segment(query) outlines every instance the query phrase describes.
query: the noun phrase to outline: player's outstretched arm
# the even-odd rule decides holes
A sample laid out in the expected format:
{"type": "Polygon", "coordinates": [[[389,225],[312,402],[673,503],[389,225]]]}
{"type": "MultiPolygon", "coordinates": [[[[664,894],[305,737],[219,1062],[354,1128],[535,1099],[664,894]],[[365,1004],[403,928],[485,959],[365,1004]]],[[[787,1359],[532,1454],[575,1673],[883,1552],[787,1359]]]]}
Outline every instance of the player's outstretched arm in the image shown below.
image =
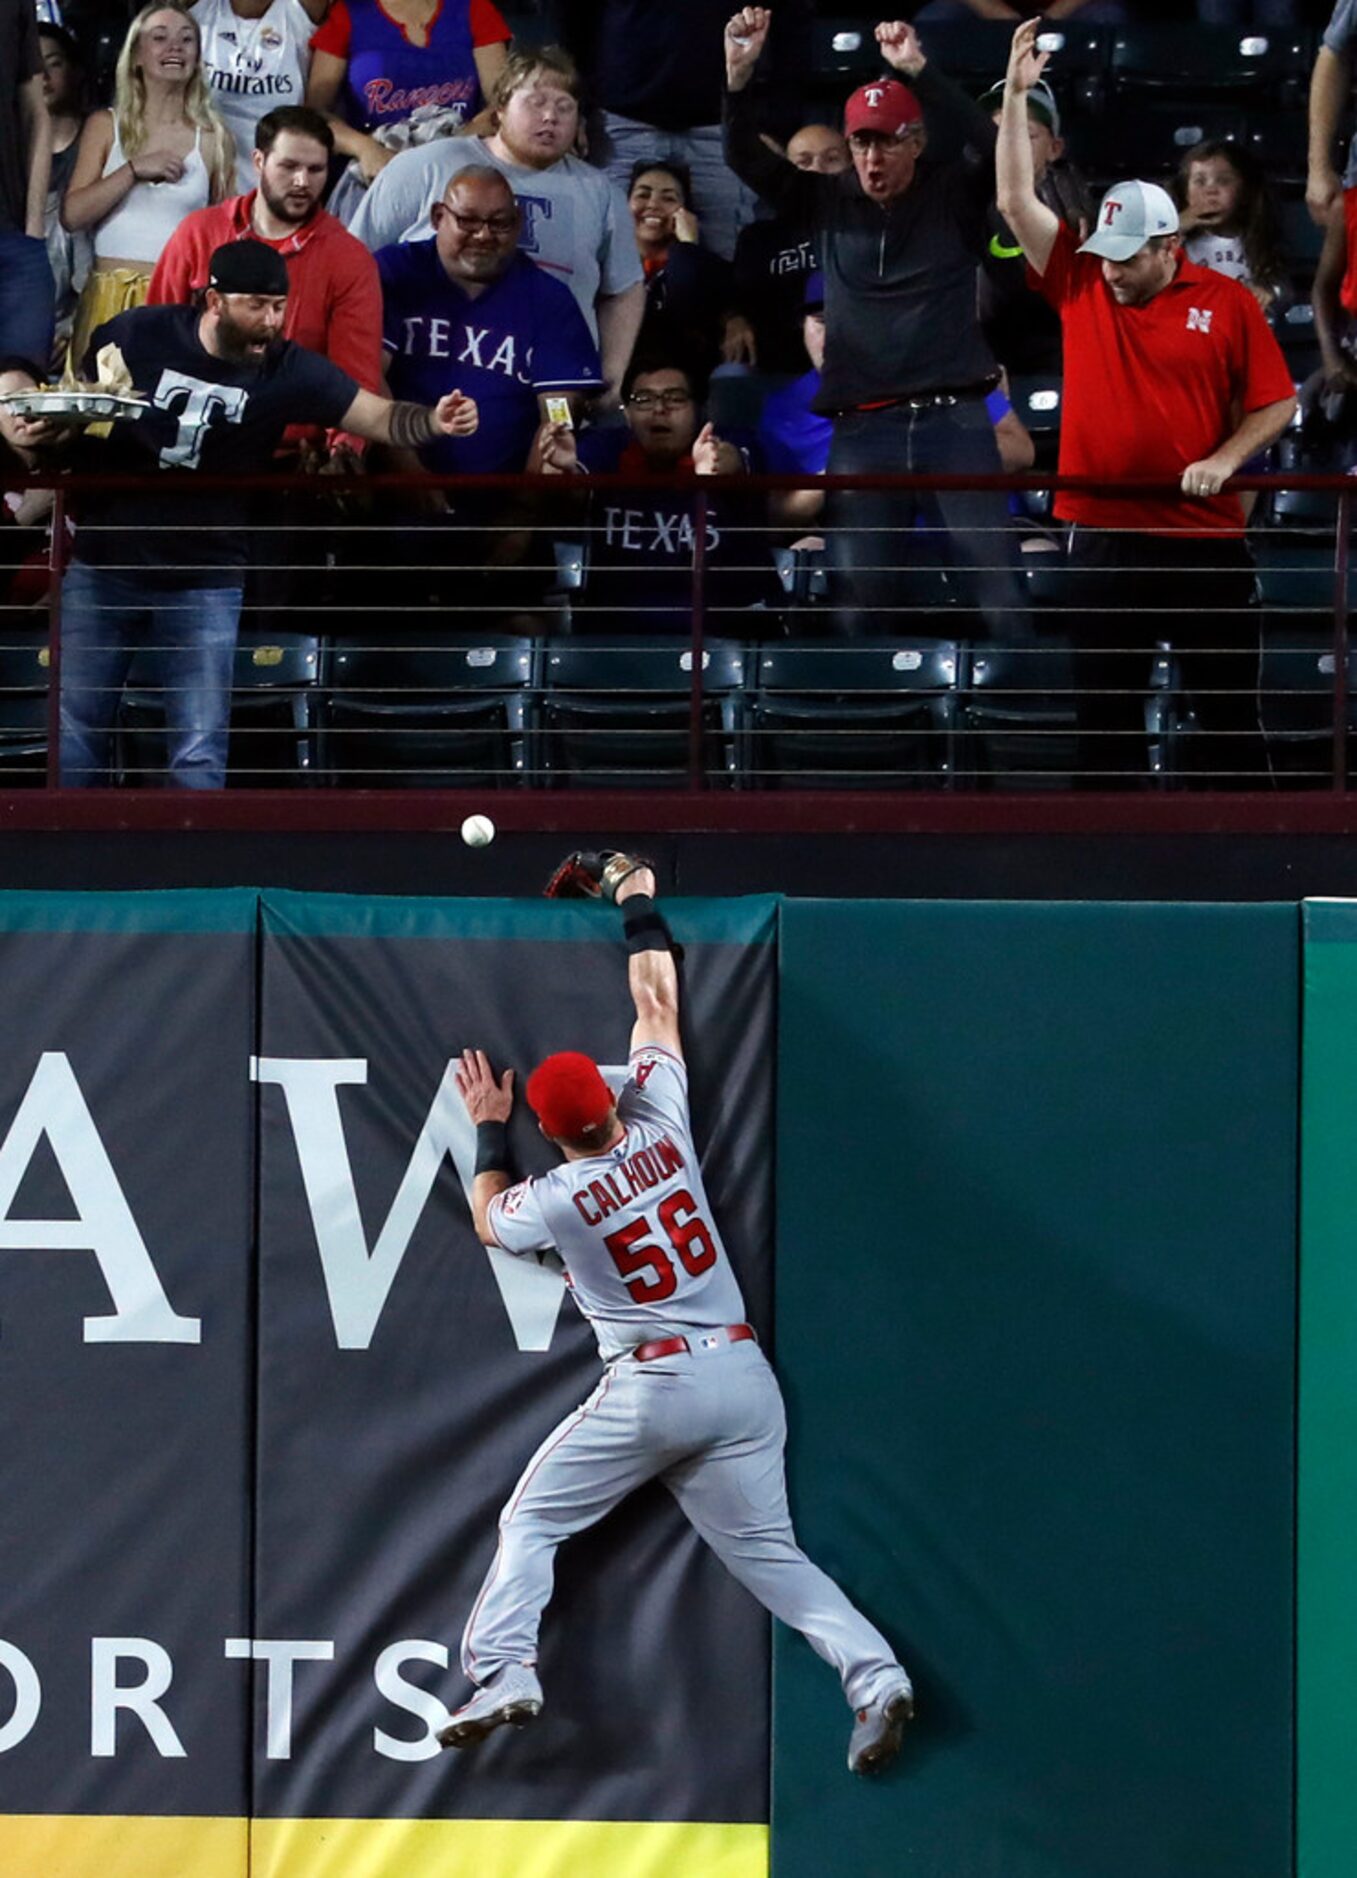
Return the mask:
{"type": "Polygon", "coordinates": [[[472,1194],[473,1226],[483,1245],[496,1243],[488,1225],[488,1209],[492,1199],[515,1183],[507,1140],[507,1124],[512,1111],[514,1071],[506,1070],[498,1080],[484,1051],[469,1049],[463,1052],[454,1077],[469,1115],[477,1129],[477,1155],[472,1194]]]}
{"type": "Polygon", "coordinates": [[[630,952],[628,969],[629,985],[636,1014],[630,1041],[632,1052],[648,1044],[659,1045],[682,1059],[678,975],[668,928],[654,906],[656,883],[652,869],[641,866],[620,884],[615,895],[621,909],[630,952]]]}

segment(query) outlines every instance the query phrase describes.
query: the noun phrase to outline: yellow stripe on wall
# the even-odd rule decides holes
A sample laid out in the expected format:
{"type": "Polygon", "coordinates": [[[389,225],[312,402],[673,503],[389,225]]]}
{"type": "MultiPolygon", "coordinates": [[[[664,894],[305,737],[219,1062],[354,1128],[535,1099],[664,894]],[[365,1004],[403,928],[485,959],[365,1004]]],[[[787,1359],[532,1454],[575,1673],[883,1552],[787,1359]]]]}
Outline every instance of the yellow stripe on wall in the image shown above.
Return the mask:
{"type": "Polygon", "coordinates": [[[768,1878],[768,1828],[761,1824],[563,1821],[295,1819],[252,1821],[253,1860],[250,1878],[768,1878]]]}
{"type": "Polygon", "coordinates": [[[5,1878],[768,1878],[769,1829],[763,1824],[656,1822],[311,1819],[255,1820],[195,1817],[0,1815],[0,1873],[5,1878]]]}
{"type": "Polygon", "coordinates": [[[0,1815],[0,1872],[7,1878],[248,1878],[249,1821],[245,1818],[114,1816],[0,1815]]]}

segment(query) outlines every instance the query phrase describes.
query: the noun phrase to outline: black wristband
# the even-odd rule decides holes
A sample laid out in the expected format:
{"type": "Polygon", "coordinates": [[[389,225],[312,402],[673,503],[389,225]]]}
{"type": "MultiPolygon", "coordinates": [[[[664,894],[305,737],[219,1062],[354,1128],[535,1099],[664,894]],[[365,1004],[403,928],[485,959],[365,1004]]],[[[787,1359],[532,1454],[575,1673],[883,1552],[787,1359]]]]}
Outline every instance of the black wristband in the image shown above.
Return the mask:
{"type": "Polygon", "coordinates": [[[476,1149],[475,1174],[513,1171],[509,1152],[507,1122],[487,1120],[478,1123],[476,1129],[476,1149]]]}
{"type": "Polygon", "coordinates": [[[622,904],[624,936],[628,952],[635,953],[651,950],[670,951],[674,949],[672,934],[663,916],[658,910],[652,897],[645,894],[632,894],[622,904]]]}

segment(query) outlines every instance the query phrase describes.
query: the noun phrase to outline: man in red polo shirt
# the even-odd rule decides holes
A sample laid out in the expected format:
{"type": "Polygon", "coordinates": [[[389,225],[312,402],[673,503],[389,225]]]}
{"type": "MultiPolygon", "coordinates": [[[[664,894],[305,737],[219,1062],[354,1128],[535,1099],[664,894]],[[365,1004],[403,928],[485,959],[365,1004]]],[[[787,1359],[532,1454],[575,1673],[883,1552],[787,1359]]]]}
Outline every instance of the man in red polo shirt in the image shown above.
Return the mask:
{"type": "Polygon", "coordinates": [[[1201,734],[1194,740],[1196,765],[1222,786],[1251,786],[1266,768],[1256,709],[1257,627],[1249,611],[1254,582],[1241,502],[1222,486],[1284,431],[1297,408],[1290,371],[1254,297],[1240,283],[1189,262],[1181,251],[1176,209],[1162,188],[1136,180],[1113,186],[1102,200],[1092,235],[1082,246],[1035,193],[1025,97],[1048,61],[1035,47],[1041,21],[1031,20],[1015,32],[1006,79],[997,155],[998,205],[1026,254],[1030,277],[1062,315],[1065,372],[1059,470],[1118,481],[1157,478],[1176,490],[1062,491],[1054,511],[1070,528],[1081,781],[1093,787],[1146,769],[1144,698],[1155,643],[1170,640],[1192,693],[1201,734]]]}
{"type": "MultiPolygon", "coordinates": [[[[322,115],[305,107],[287,106],[270,111],[257,123],[253,161],[258,181],[256,190],[189,214],[167,243],[151,279],[148,304],[188,304],[205,286],[212,251],[229,241],[251,238],[277,250],[287,264],[289,287],[284,337],[329,359],[365,390],[382,392],[382,297],[375,261],[361,243],[320,206],[334,137],[322,115]]],[[[334,431],[328,439],[331,450],[362,453],[362,441],[334,431]]],[[[292,432],[287,442],[320,441],[321,433],[292,432]]]]}

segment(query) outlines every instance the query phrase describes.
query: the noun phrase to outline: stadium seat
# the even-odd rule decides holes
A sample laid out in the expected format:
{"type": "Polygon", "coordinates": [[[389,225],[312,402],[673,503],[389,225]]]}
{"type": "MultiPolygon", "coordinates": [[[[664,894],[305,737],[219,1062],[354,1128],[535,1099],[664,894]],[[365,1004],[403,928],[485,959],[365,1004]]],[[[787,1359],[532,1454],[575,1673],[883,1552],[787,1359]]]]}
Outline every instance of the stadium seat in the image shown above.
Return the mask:
{"type": "Polygon", "coordinates": [[[1308,148],[1307,115],[1303,106],[1298,109],[1269,108],[1261,103],[1249,107],[1245,142],[1264,168],[1275,188],[1290,190],[1303,190],[1306,182],[1308,148]]]}
{"type": "Polygon", "coordinates": [[[1303,113],[1312,58],[1308,35],[1297,29],[1271,29],[1192,22],[1141,21],[1120,26],[1112,34],[1108,65],[1112,97],[1177,94],[1195,98],[1227,96],[1244,100],[1263,99],[1303,113]]]}
{"type": "Polygon", "coordinates": [[[289,780],[312,780],[315,768],[315,703],[320,675],[321,642],[317,636],[299,633],[243,634],[235,654],[231,708],[231,733],[228,761],[228,784],[259,785],[289,780]]]}
{"type": "MultiPolygon", "coordinates": [[[[1260,536],[1255,549],[1262,609],[1262,655],[1260,665],[1260,716],[1274,777],[1296,786],[1321,786],[1331,780],[1334,709],[1334,558],[1332,544],[1298,546],[1274,535],[1260,536]]],[[[1357,681],[1357,655],[1349,654],[1349,727],[1354,719],[1352,693],[1357,681]]]]}
{"type": "Polygon", "coordinates": [[[961,786],[989,790],[1049,791],[1070,788],[1076,761],[1074,686],[1068,645],[1054,644],[1020,648],[978,645],[967,648],[960,679],[958,779],[961,786]]]}
{"type": "Polygon", "coordinates": [[[789,643],[757,649],[747,708],[746,746],[751,777],[760,788],[906,788],[955,785],[956,688],[960,654],[956,641],[922,639],[912,642],[789,643]]]}
{"type": "Polygon", "coordinates": [[[1203,140],[1248,141],[1249,110],[1234,103],[1197,98],[1145,95],[1132,98],[1123,95],[1111,101],[1106,111],[1081,122],[1076,157],[1089,173],[1107,183],[1133,176],[1159,180],[1176,170],[1184,154],[1203,140]]]}
{"type": "Polygon", "coordinates": [[[423,787],[504,788],[522,783],[530,767],[530,705],[536,676],[537,645],[528,637],[393,644],[345,634],[332,640],[321,696],[319,762],[325,781],[344,787],[423,787]]]}
{"type": "Polygon", "coordinates": [[[764,404],[769,394],[791,382],[785,375],[769,374],[753,371],[718,373],[709,380],[705,414],[718,430],[733,428],[756,432],[762,416],[764,404]]]}
{"type": "MultiPolygon", "coordinates": [[[[571,639],[548,642],[542,661],[542,686],[536,745],[547,785],[587,788],[684,787],[690,779],[691,741],[692,650],[687,639],[571,639]]],[[[745,652],[738,643],[714,640],[703,645],[700,763],[708,784],[735,785],[739,780],[740,696],[745,674],[745,652]]]]}
{"type": "Polygon", "coordinates": [[[0,627],[0,789],[37,785],[44,781],[48,744],[48,699],[50,658],[47,625],[31,626],[6,619],[0,627]]]}
{"type": "MultiPolygon", "coordinates": [[[[1009,397],[1014,411],[1032,436],[1035,448],[1034,472],[1053,472],[1057,469],[1063,397],[1062,381],[1058,375],[1018,375],[1009,382],[1009,397]]],[[[1049,521],[1053,499],[1053,490],[1019,490],[1017,497],[1023,513],[1031,520],[1041,522],[1049,521]]]]}
{"type": "Polygon", "coordinates": [[[1315,332],[1312,308],[1307,297],[1297,301],[1285,309],[1275,329],[1295,385],[1300,386],[1321,366],[1321,354],[1315,332]]]}
{"type": "Polygon", "coordinates": [[[812,46],[811,57],[813,77],[820,80],[842,80],[841,90],[846,90],[883,71],[883,63],[875,40],[872,24],[864,22],[864,16],[831,15],[814,19],[812,27],[812,46]]]}
{"type": "Polygon", "coordinates": [[[1004,77],[1014,30],[1009,22],[975,20],[955,23],[922,21],[918,27],[920,41],[928,58],[964,89],[978,95],[1004,77]]]}
{"type": "Polygon", "coordinates": [[[1283,250],[1293,279],[1307,294],[1324,241],[1324,230],[1316,224],[1303,200],[1288,198],[1280,203],[1280,216],[1283,250]]]}
{"type": "MultiPolygon", "coordinates": [[[[315,767],[315,701],[320,675],[321,640],[313,634],[241,632],[233,664],[227,786],[271,786],[312,781],[315,767]]],[[[126,786],[152,786],[163,775],[164,753],[161,737],[165,720],[163,696],[140,661],[135,659],[118,709],[115,764],[118,778],[126,786]]]]}

